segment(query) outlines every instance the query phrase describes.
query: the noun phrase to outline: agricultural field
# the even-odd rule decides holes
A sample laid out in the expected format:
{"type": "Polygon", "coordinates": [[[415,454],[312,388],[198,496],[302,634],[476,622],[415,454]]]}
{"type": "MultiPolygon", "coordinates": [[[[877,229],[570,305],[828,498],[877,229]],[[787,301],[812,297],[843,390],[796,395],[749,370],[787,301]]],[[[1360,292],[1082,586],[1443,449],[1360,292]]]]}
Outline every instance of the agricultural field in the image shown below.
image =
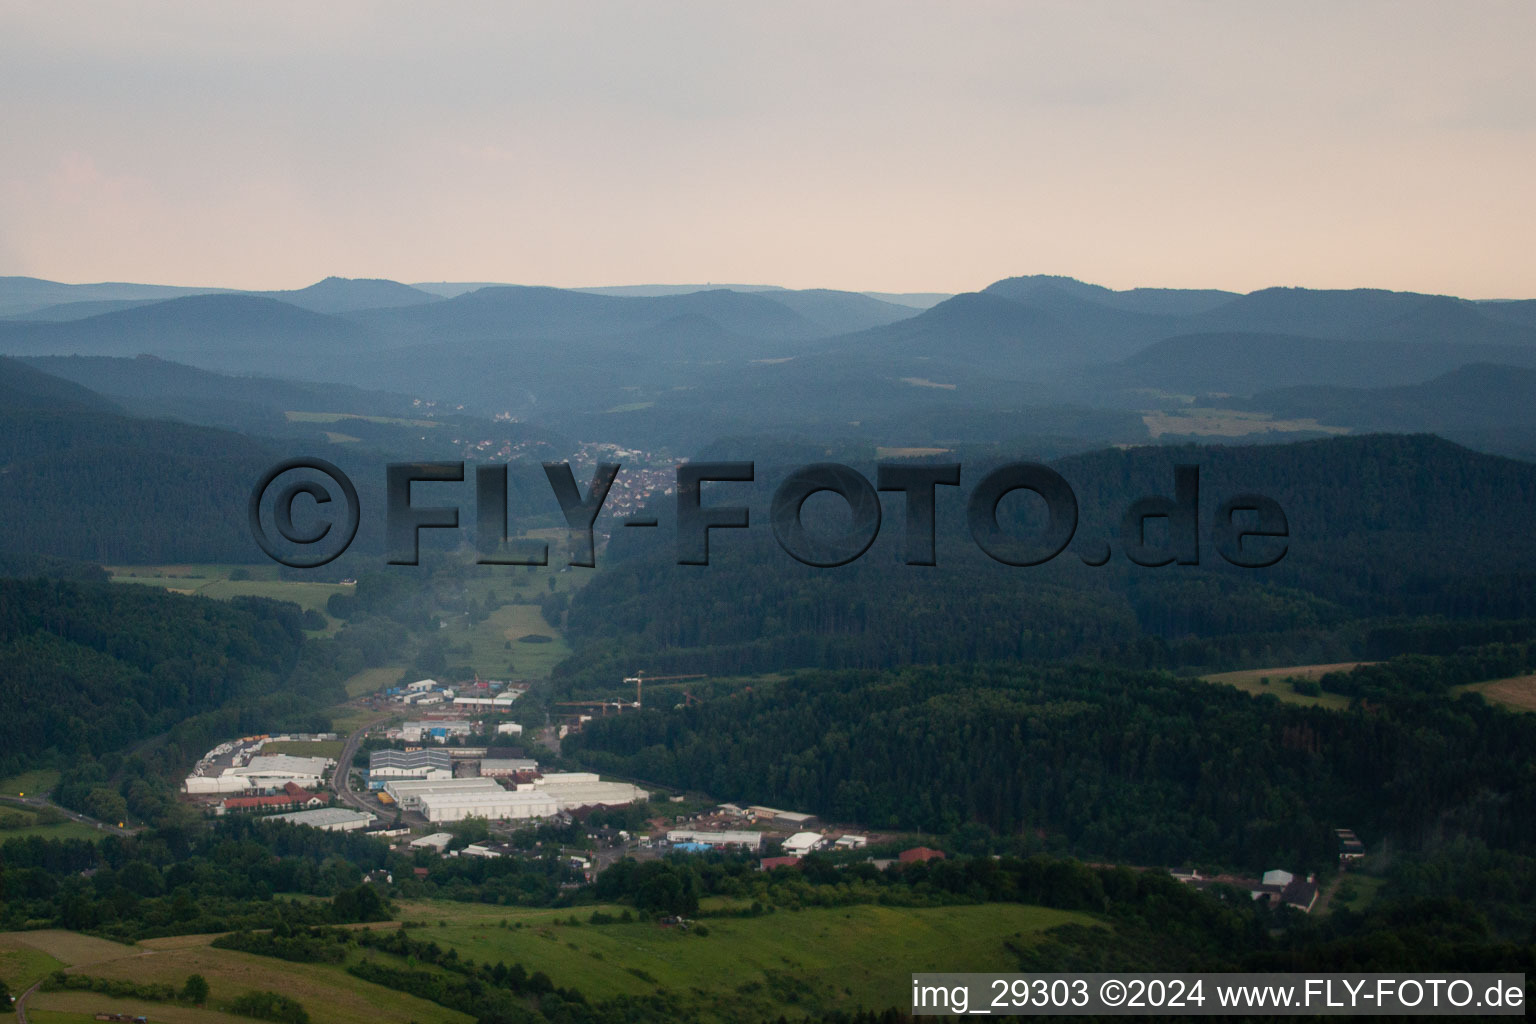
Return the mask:
{"type": "Polygon", "coordinates": [[[190,594],[216,599],[250,596],[293,602],[304,608],[319,612],[327,621],[326,633],[334,632],[340,625],[325,612],[331,595],[352,593],[354,588],[348,584],[309,582],[279,579],[277,565],[172,565],[107,567],[112,581],[118,583],[155,586],[177,593],[190,594]]]}
{"type": "Polygon", "coordinates": [[[409,1024],[467,1024],[472,1018],[432,1003],[356,979],[339,966],[300,964],[210,947],[211,936],[188,936],[149,941],[130,947],[65,932],[0,933],[0,951],[19,946],[43,951],[55,961],[49,966],[37,960],[31,970],[46,973],[62,963],[90,976],[182,986],[190,974],[201,974],[210,985],[209,1009],[110,997],[86,992],[37,992],[28,1003],[28,1017],[39,1022],[89,1020],[97,1011],[142,1013],[154,1021],[217,1024],[249,1019],[219,1013],[216,1008],[251,990],[277,991],[304,1004],[313,1021],[329,1024],[409,1024]]]}
{"type": "Polygon", "coordinates": [[[1485,700],[1502,705],[1517,711],[1536,712],[1536,675],[1528,675],[1466,685],[1454,688],[1453,693],[1470,692],[1480,693],[1485,700]]]}
{"type": "Polygon", "coordinates": [[[63,961],[36,947],[18,940],[17,933],[0,933],[0,977],[15,994],[19,994],[35,982],[66,965],[63,961]]]}
{"type": "Polygon", "coordinates": [[[1287,703],[1336,709],[1346,709],[1349,703],[1348,697],[1325,692],[1315,697],[1296,692],[1291,680],[1314,681],[1329,673],[1348,671],[1361,662],[1339,663],[1257,669],[1206,675],[1202,677],[1206,682],[1226,684],[1254,695],[1270,694],[1287,703]]]}
{"type": "MultiPolygon", "coordinates": [[[[1018,961],[1003,944],[1029,945],[1048,929],[1071,922],[1091,924],[1093,919],[1084,914],[1011,904],[916,909],[865,905],[780,912],[755,918],[707,919],[707,937],[651,923],[591,925],[562,923],[561,911],[506,913],[506,908],[474,908],[461,904],[415,903],[404,906],[405,918],[434,922],[414,934],[481,962],[502,960],[545,972],[557,985],[576,988],[593,1000],[666,991],[689,999],[702,1014],[722,1020],[906,1004],[912,971],[1012,970],[1018,961]]],[[[594,908],[584,907],[574,912],[584,921],[594,908]]]]}

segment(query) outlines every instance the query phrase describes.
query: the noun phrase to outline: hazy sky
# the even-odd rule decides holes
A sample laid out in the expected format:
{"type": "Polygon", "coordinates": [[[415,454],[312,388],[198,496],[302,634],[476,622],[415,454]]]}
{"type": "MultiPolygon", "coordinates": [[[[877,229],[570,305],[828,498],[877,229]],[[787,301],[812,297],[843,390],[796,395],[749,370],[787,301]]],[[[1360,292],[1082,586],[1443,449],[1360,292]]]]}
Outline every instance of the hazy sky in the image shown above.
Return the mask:
{"type": "Polygon", "coordinates": [[[125,280],[235,287],[298,287],[328,274],[566,285],[718,281],[891,290],[972,290],[1009,274],[1064,273],[1111,286],[1386,286],[1484,297],[1536,295],[1536,3],[1421,2],[756,4],[704,3],[9,3],[0,12],[0,272],[74,281],[125,280]]]}

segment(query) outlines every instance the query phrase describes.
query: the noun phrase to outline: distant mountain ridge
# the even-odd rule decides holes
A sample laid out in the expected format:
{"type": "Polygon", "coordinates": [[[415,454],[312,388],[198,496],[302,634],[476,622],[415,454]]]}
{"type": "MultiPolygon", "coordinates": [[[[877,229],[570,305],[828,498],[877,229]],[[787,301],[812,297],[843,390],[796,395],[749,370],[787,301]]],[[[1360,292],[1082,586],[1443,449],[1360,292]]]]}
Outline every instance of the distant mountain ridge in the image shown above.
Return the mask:
{"type": "Polygon", "coordinates": [[[1536,368],[1536,300],[1481,302],[1410,292],[1269,288],[1242,295],[1216,289],[1108,288],[1057,275],[1010,277],[921,309],[852,292],[749,286],[743,289],[653,285],[575,290],[510,284],[476,287],[330,278],[296,291],[166,295],[159,286],[64,286],[27,279],[0,279],[0,308],[48,300],[33,319],[0,320],[0,353],[22,356],[152,356],[223,373],[328,381],[441,400],[473,414],[537,420],[586,437],[606,435],[618,416],[640,436],[703,443],[746,424],[899,422],[904,412],[992,412],[1054,406],[1154,412],[1201,395],[1249,396],[1283,387],[1319,385],[1378,388],[1419,384],[1473,362],[1536,368]]]}

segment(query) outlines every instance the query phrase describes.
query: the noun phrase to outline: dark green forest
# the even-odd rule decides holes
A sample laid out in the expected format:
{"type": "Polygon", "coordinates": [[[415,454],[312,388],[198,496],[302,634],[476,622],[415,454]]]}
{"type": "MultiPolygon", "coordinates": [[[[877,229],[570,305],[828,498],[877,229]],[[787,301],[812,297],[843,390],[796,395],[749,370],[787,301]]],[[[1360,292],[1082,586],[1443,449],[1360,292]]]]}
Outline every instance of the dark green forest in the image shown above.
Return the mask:
{"type": "MultiPolygon", "coordinates": [[[[1348,712],[1302,707],[1168,675],[1091,666],[1033,667],[1014,664],[973,664],[882,672],[806,672],[744,692],[715,691],[702,705],[597,719],[566,742],[566,753],[601,769],[740,801],[801,808],[828,820],[949,834],[976,823],[1001,836],[1038,836],[1038,848],[1130,863],[1169,866],[1197,863],[1321,870],[1335,862],[1335,828],[1351,828],[1408,849],[1433,849],[1448,835],[1465,836],[1527,856],[1536,853],[1536,830],[1521,809],[1536,806],[1536,780],[1509,767],[1524,760],[1536,739],[1536,719],[1486,705],[1476,695],[1449,701],[1445,682],[1413,684],[1409,679],[1445,678],[1429,658],[1363,672],[1373,681],[1348,712]]],[[[1526,647],[1485,659],[1486,671],[1529,670],[1533,652],[1526,647]]]]}
{"type": "MultiPolygon", "coordinates": [[[[751,529],[713,531],[709,566],[678,566],[672,537],[620,534],[612,544],[603,573],[570,604],[568,623],[581,645],[561,673],[576,684],[611,676],[639,657],[656,671],[743,674],[799,667],[853,668],[998,659],[1090,658],[1121,665],[1208,670],[1363,658],[1382,629],[1430,620],[1536,619],[1536,536],[1516,525],[1536,521],[1536,466],[1479,454],[1432,437],[1379,435],[1280,446],[1142,448],[1071,456],[1052,463],[1078,495],[1079,527],[1069,548],[1044,566],[1016,567],[993,562],[970,540],[962,497],[998,460],[965,462],[961,488],[938,487],[936,567],[902,564],[903,513],[899,499],[889,502],[878,540],[858,562],[829,570],[802,566],[778,547],[766,523],[771,487],[786,474],[784,454],[810,462],[805,449],[779,449],[779,461],[758,463],[758,485],[718,484],[714,504],[748,504],[754,517],[751,529]],[[1174,467],[1181,462],[1200,466],[1200,564],[1144,568],[1123,557],[1119,515],[1140,496],[1173,494],[1174,467]],[[1267,569],[1241,569],[1224,562],[1211,539],[1217,504],[1244,491],[1265,494],[1283,507],[1290,527],[1286,557],[1267,569]],[[1079,555],[1100,550],[1107,541],[1115,551],[1107,565],[1089,568],[1079,555]]],[[[1040,527],[1032,504],[1022,497],[1005,499],[999,513],[1009,531],[1024,537],[1040,527]]],[[[739,443],[715,455],[745,455],[739,443]]]]}

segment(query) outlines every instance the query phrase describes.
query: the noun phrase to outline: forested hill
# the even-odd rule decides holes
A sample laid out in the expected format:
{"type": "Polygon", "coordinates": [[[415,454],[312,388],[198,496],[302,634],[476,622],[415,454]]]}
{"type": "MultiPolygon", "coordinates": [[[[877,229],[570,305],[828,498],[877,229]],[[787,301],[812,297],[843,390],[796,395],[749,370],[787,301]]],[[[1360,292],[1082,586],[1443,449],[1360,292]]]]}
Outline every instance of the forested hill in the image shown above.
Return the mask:
{"type": "MultiPolygon", "coordinates": [[[[859,561],[836,569],[806,568],[779,549],[766,522],[771,490],[808,451],[758,452],[758,485],[710,484],[707,503],[751,506],[753,528],[712,532],[709,566],[678,566],[671,531],[619,531],[598,577],[574,599],[568,620],[573,633],[586,643],[564,672],[573,679],[603,679],[639,657],[655,671],[756,672],[795,667],[871,667],[984,659],[1097,657],[1124,664],[1221,668],[1336,660],[1366,654],[1374,623],[1390,618],[1432,616],[1536,619],[1536,539],[1525,525],[1536,520],[1536,465],[1471,452],[1431,436],[1377,435],[1280,446],[1145,448],[1088,453],[1055,464],[1077,493],[1081,520],[1072,546],[1047,565],[1025,568],[1000,565],[979,552],[965,525],[965,497],[990,467],[966,462],[960,488],[938,488],[938,566],[901,564],[904,512],[899,495],[889,495],[879,540],[859,561]],[[1201,564],[1147,568],[1129,563],[1121,549],[1118,520],[1141,495],[1171,495],[1176,463],[1198,463],[1201,474],[1201,564]],[[1289,551],[1278,565],[1264,569],[1234,569],[1217,554],[1209,527],[1223,498],[1254,491],[1279,501],[1289,520],[1289,551]],[[1100,569],[1083,564],[1108,541],[1114,557],[1100,569]]],[[[1001,506],[1010,530],[1026,534],[1030,504],[1020,496],[1001,506]]],[[[742,458],[752,450],[743,442],[730,453],[742,458]]]]}
{"type": "Polygon", "coordinates": [[[0,408],[0,511],[6,527],[0,534],[0,551],[117,563],[249,561],[256,551],[244,521],[245,500],[255,479],[284,454],[244,435],[164,420],[137,419],[104,411],[22,408],[3,403],[0,408]]]}
{"type": "Polygon", "coordinates": [[[300,612],[295,605],[252,599],[223,602],[177,595],[150,588],[41,579],[0,579],[0,720],[5,721],[6,741],[0,748],[0,775],[61,760],[73,766],[79,759],[99,757],[159,733],[196,714],[263,699],[287,686],[303,642],[300,612]]]}
{"type": "Polygon", "coordinates": [[[1528,857],[1536,848],[1536,828],[1526,815],[1509,812],[1536,802],[1536,782],[1528,772],[1510,771],[1536,743],[1536,718],[1486,706],[1478,700],[1377,696],[1371,708],[1342,713],[1290,705],[1198,681],[1088,666],[1029,667],[1004,664],[971,664],[890,672],[807,672],[733,693],[713,691],[701,705],[595,719],[565,747],[593,767],[736,800],[797,808],[833,821],[952,834],[970,822],[1007,835],[1039,835],[1078,856],[1157,865],[1206,863],[1315,870],[1330,866],[1337,852],[1333,828],[1349,828],[1417,849],[1456,834],[1528,857]]]}

